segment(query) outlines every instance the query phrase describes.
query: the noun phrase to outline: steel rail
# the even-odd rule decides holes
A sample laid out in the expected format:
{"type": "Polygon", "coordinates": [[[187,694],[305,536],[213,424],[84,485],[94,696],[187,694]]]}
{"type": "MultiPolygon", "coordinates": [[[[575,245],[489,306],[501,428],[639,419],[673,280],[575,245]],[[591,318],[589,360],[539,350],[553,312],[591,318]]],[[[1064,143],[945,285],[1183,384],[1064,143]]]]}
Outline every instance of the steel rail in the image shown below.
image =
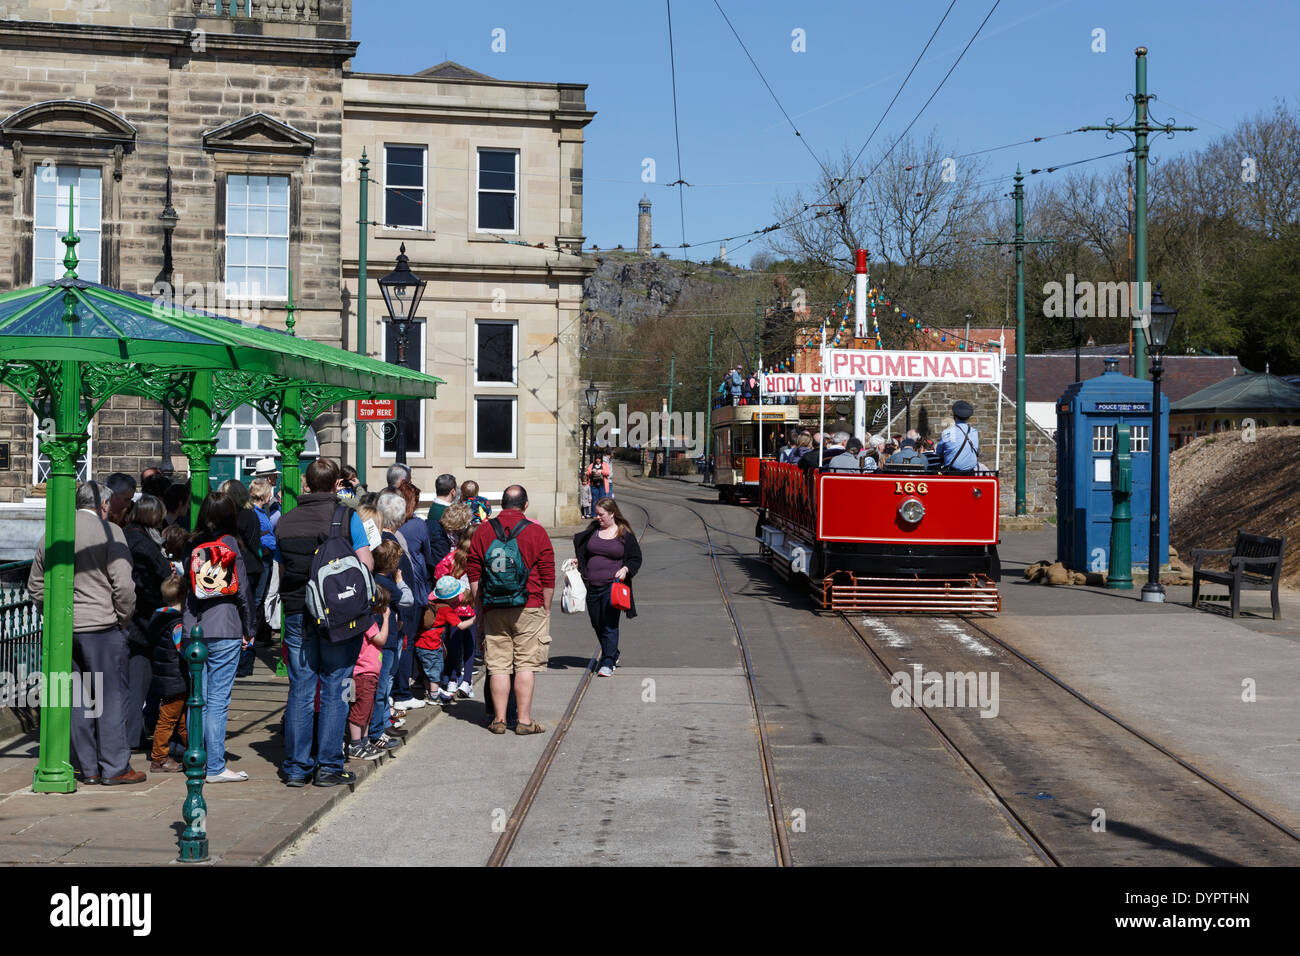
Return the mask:
{"type": "Polygon", "coordinates": [[[1198,778],[1221,792],[1247,810],[1264,820],[1295,840],[1300,841],[1300,833],[1228,786],[1200,769],[1069,685],[1054,674],[978,623],[964,615],[958,614],[958,618],[1009,652],[1098,714],[1106,718],[1165,756],[1171,759],[1198,778]]]}
{"type": "MultiPolygon", "coordinates": [[[[700,512],[684,502],[659,499],[662,503],[676,505],[694,514],[704,527],[706,542],[715,578],[738,641],[746,679],[746,685],[757,724],[760,756],[773,839],[773,849],[776,865],[782,867],[793,866],[783,809],[777,786],[775,767],[767,727],[755,678],[754,669],[743,627],[740,622],[734,603],[721,572],[717,551],[710,533],[711,526],[700,512]]],[[[646,513],[648,527],[652,527],[648,509],[634,502],[630,502],[646,513]]],[[[625,476],[625,480],[635,487],[641,487],[641,480],[625,476]]]]}
{"type": "MultiPolygon", "coordinates": [[[[1032,828],[997,791],[991,783],[923,707],[911,703],[911,692],[901,687],[907,695],[912,709],[922,717],[946,749],[962,768],[975,779],[991,802],[1003,813],[1010,825],[1044,863],[1058,867],[1062,866],[1060,861],[1035,834],[1032,828]]],[[[844,612],[834,612],[863,647],[884,676],[892,682],[893,673],[877,650],[844,612]]]]}
{"type": "MultiPolygon", "coordinates": [[[[591,683],[599,655],[598,649],[590,660],[559,722],[555,728],[526,783],[486,864],[488,868],[503,867],[511,851],[562,742],[573,722],[587,689],[591,683]]],[[[650,526],[648,513],[642,537],[650,526]]]]}

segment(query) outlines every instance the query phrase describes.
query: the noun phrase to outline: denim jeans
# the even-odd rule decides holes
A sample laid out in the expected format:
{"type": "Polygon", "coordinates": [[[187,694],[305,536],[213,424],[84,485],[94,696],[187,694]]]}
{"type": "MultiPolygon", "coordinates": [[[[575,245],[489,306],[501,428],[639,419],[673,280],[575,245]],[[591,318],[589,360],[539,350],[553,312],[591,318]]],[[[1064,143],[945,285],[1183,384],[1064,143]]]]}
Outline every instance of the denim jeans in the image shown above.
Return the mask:
{"type": "Polygon", "coordinates": [[[610,602],[611,585],[607,584],[602,586],[590,587],[587,593],[587,606],[590,620],[601,647],[601,656],[598,667],[614,667],[619,657],[618,643],[620,611],[612,606],[610,602]]]}
{"type": "Polygon", "coordinates": [[[286,757],[281,769],[288,778],[305,778],[315,773],[336,773],[344,770],[343,740],[349,704],[344,698],[344,680],[350,676],[358,658],[363,638],[359,635],[346,641],[336,643],[329,640],[327,633],[300,613],[285,615],[284,640],[290,687],[286,709],[285,738],[286,757]],[[313,721],[317,685],[321,688],[319,721],[313,721]],[[313,723],[317,729],[317,753],[312,756],[313,723]]]}
{"type": "Polygon", "coordinates": [[[368,731],[369,740],[377,740],[388,728],[390,712],[388,700],[392,685],[399,653],[396,648],[396,640],[390,637],[393,647],[385,646],[381,652],[381,668],[376,688],[375,703],[368,731]]]}
{"type": "Polygon", "coordinates": [[[430,685],[427,700],[436,695],[436,684],[443,672],[446,659],[444,652],[445,648],[432,649],[426,648],[416,648],[415,652],[424,668],[425,674],[429,675],[430,685]]]}
{"type": "MultiPolygon", "coordinates": [[[[392,695],[395,701],[411,700],[413,696],[410,688],[410,684],[415,672],[415,656],[414,639],[407,641],[405,649],[398,656],[392,682],[392,695]]],[[[431,681],[436,681],[440,675],[435,674],[430,677],[431,681]]]]}
{"type": "Polygon", "coordinates": [[[242,643],[239,638],[218,638],[205,641],[208,651],[203,674],[203,694],[205,701],[203,735],[205,748],[207,752],[207,774],[213,775],[219,774],[226,769],[225,742],[228,714],[242,643]]]}

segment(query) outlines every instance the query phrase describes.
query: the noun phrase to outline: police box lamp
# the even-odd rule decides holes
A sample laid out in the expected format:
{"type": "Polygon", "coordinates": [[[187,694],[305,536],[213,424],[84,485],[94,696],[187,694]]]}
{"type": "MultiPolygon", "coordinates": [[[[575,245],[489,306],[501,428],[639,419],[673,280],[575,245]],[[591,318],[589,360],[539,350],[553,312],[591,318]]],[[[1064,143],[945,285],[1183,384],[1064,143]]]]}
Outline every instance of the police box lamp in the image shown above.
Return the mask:
{"type": "Polygon", "coordinates": [[[594,412],[597,405],[599,394],[599,389],[594,385],[594,381],[589,380],[589,384],[584,391],[585,399],[587,405],[590,411],[594,412]]]}
{"type": "Polygon", "coordinates": [[[403,242],[400,248],[396,270],[378,281],[391,320],[398,324],[399,333],[404,330],[406,325],[414,320],[427,283],[411,271],[403,242]]]}
{"type": "Polygon", "coordinates": [[[1160,283],[1157,283],[1149,310],[1146,336],[1151,351],[1155,354],[1164,352],[1170,340],[1178,311],[1164,302],[1160,283]]]}

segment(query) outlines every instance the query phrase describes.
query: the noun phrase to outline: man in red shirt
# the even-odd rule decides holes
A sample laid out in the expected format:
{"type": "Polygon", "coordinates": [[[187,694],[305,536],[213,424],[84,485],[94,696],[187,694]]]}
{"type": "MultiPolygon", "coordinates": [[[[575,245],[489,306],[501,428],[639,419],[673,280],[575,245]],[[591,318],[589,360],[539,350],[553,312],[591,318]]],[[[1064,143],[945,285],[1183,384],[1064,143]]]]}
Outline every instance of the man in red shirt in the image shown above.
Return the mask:
{"type": "Polygon", "coordinates": [[[530,718],[535,672],[546,669],[550,647],[549,616],[555,584],[555,559],[549,536],[542,526],[525,518],[528,495],[522,486],[512,485],[503,492],[501,513],[476,527],[466,563],[475,604],[482,607],[484,616],[484,659],[487,670],[493,709],[489,730],[500,735],[506,732],[506,711],[512,675],[518,718],[516,734],[524,735],[544,732],[545,727],[530,718]],[[508,593],[516,551],[527,581],[513,593],[508,593]],[[522,522],[526,525],[515,534],[516,526],[522,522]],[[491,549],[496,549],[491,560],[486,557],[491,549]]]}

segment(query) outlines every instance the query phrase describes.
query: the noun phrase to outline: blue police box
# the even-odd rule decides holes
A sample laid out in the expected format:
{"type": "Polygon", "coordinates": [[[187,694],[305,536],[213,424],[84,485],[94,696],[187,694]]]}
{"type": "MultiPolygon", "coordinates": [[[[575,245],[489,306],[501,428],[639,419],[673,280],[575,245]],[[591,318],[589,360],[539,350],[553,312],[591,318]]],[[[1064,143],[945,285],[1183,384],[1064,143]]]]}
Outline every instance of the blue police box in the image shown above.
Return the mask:
{"type": "MultiPolygon", "coordinates": [[[[1119,373],[1118,359],[1106,358],[1104,374],[1069,386],[1058,401],[1057,459],[1058,559],[1073,571],[1104,571],[1110,567],[1111,514],[1113,507],[1111,475],[1115,425],[1128,424],[1131,430],[1132,474],[1131,564],[1134,570],[1148,568],[1151,489],[1151,408],[1154,384],[1119,373]]],[[[1161,397],[1160,540],[1160,565],[1168,562],[1168,498],[1169,400],[1163,393],[1161,397]]]]}

